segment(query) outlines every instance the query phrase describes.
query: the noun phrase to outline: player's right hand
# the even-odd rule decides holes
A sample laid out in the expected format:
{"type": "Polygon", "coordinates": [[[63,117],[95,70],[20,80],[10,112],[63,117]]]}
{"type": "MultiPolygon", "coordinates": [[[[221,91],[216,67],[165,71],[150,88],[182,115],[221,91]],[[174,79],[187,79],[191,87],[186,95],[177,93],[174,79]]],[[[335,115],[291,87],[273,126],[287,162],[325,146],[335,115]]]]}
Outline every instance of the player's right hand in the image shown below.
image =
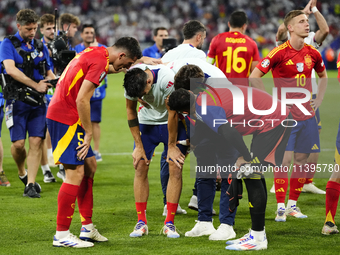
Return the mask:
{"type": "Polygon", "coordinates": [[[135,148],[132,154],[133,160],[133,164],[135,169],[137,169],[138,164],[142,159],[145,160],[146,165],[149,165],[150,161],[147,159],[144,149],[136,147],[135,148]]]}
{"type": "Polygon", "coordinates": [[[78,160],[85,160],[86,157],[88,153],[88,149],[89,150],[92,138],[92,135],[85,133],[84,140],[84,142],[76,148],[77,152],[77,156],[78,160]]]}
{"type": "Polygon", "coordinates": [[[38,82],[35,88],[38,92],[42,93],[46,93],[48,89],[48,88],[53,87],[52,84],[51,84],[47,82],[49,80],[41,80],[40,82],[39,80],[39,84],[38,82]]]}

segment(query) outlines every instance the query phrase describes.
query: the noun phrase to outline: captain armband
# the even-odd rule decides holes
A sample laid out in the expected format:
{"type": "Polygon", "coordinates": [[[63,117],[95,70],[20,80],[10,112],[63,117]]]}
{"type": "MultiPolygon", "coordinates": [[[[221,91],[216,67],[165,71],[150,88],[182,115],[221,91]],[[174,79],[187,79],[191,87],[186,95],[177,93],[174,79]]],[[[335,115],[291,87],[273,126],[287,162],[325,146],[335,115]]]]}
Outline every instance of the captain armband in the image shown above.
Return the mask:
{"type": "Polygon", "coordinates": [[[139,123],[138,118],[134,118],[136,119],[128,120],[128,124],[130,128],[137,126],[139,126],[139,123]]]}

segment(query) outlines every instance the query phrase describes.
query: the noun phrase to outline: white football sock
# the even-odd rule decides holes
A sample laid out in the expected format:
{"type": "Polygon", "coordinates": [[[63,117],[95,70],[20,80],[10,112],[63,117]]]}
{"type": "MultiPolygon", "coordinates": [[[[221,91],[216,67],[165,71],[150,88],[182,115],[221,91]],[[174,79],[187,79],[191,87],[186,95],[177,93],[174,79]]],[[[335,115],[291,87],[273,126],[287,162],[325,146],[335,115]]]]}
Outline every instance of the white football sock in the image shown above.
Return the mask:
{"type": "Polygon", "coordinates": [[[291,200],[289,199],[287,204],[287,208],[290,208],[295,206],[296,208],[296,205],[297,201],[291,200]]]}
{"type": "Polygon", "coordinates": [[[66,237],[66,236],[70,234],[70,231],[68,230],[66,231],[56,231],[56,235],[55,235],[57,239],[61,239],[66,237]]]}
{"type": "Polygon", "coordinates": [[[278,203],[277,206],[277,210],[279,210],[281,208],[285,209],[285,204],[283,203],[278,203]]]}
{"type": "Polygon", "coordinates": [[[265,231],[266,230],[258,231],[251,230],[251,234],[254,238],[255,240],[260,242],[264,241],[265,231]]]}
{"type": "Polygon", "coordinates": [[[48,164],[44,165],[41,166],[41,168],[44,175],[47,171],[51,171],[48,164]]]}

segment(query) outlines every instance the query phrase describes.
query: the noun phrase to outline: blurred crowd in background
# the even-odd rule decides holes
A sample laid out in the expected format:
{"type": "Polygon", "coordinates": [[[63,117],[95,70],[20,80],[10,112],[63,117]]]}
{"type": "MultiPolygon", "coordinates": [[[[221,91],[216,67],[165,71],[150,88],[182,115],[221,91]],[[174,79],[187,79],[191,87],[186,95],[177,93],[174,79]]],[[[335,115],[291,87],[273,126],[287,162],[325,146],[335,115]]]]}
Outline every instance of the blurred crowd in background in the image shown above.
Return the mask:
{"type": "MultiPolygon", "coordinates": [[[[178,44],[182,42],[181,28],[187,20],[196,19],[202,22],[207,27],[207,37],[202,49],[207,52],[211,39],[217,34],[229,30],[227,25],[230,13],[238,9],[242,9],[247,13],[249,20],[247,34],[257,42],[260,53],[263,58],[275,45],[275,37],[278,27],[283,21],[285,14],[294,9],[305,6],[308,2],[307,0],[199,0],[192,1],[174,0],[165,0],[161,1],[153,0],[0,0],[0,40],[7,35],[13,34],[17,31],[15,19],[15,15],[20,9],[29,8],[34,10],[40,15],[48,13],[54,14],[54,8],[58,8],[59,13],[71,13],[79,17],[82,23],[93,23],[97,29],[97,42],[110,46],[119,38],[123,36],[133,36],[140,41],[142,48],[152,45],[152,30],[157,27],[162,26],[169,29],[169,36],[178,39],[178,44]]],[[[328,0],[323,0],[317,2],[317,7],[325,18],[330,28],[330,32],[323,44],[319,49],[329,69],[336,68],[335,63],[336,57],[340,47],[340,1],[328,0]]],[[[311,31],[317,31],[317,26],[312,14],[310,20],[311,31]]],[[[78,34],[75,39],[74,44],[79,43],[80,38],[78,34]]]]}

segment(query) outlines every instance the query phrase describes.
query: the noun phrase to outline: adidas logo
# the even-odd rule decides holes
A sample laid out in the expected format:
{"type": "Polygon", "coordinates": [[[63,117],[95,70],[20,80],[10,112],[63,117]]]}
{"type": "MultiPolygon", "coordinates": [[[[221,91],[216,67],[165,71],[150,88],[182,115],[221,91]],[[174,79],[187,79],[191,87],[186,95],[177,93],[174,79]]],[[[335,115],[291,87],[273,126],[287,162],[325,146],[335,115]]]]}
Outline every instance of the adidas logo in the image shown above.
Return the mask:
{"type": "Polygon", "coordinates": [[[278,189],[274,192],[285,192],[285,191],[282,187],[278,189]]]}
{"type": "Polygon", "coordinates": [[[302,191],[302,187],[294,190],[297,191],[301,192],[302,191]]]}
{"type": "Polygon", "coordinates": [[[256,157],[250,162],[253,163],[260,163],[259,159],[256,157]]]}
{"type": "Polygon", "coordinates": [[[169,82],[166,88],[171,88],[169,87],[173,86],[174,83],[170,81],[169,82]]]}
{"type": "Polygon", "coordinates": [[[315,143],[314,146],[313,145],[312,150],[318,150],[319,149],[317,145],[315,143]]]}
{"type": "Polygon", "coordinates": [[[286,62],[286,65],[294,65],[294,64],[290,58],[289,61],[286,62]]]}
{"type": "Polygon", "coordinates": [[[252,206],[251,202],[248,203],[249,208],[253,208],[253,204],[252,206]]]}

